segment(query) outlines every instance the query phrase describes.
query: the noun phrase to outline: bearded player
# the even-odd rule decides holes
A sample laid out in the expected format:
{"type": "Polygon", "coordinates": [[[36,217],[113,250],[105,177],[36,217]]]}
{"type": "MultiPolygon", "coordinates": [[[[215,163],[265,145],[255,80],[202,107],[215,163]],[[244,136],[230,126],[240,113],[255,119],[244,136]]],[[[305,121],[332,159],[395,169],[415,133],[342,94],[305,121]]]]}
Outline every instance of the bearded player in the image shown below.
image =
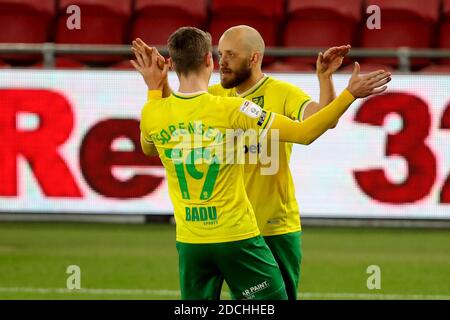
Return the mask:
{"type": "MultiPolygon", "coordinates": [[[[265,75],[261,69],[265,46],[264,42],[258,31],[248,26],[236,26],[227,30],[220,39],[218,47],[221,83],[207,88],[210,94],[225,97],[241,97],[254,102],[264,109],[284,115],[294,120],[303,121],[319,111],[336,98],[331,75],[341,66],[343,59],[350,49],[350,45],[330,48],[324,53],[319,53],[316,65],[320,89],[320,101],[316,102],[307,94],[299,88],[289,83],[265,75]]],[[[300,276],[300,267],[302,258],[301,243],[301,227],[299,210],[295,195],[295,188],[289,166],[292,147],[292,143],[280,143],[279,147],[278,172],[273,175],[261,175],[261,163],[244,165],[245,188],[255,213],[259,229],[276,260],[281,271],[289,299],[297,299],[297,292],[300,276]]],[[[147,59],[155,48],[151,48],[138,38],[133,44],[133,50],[139,59],[147,59]]],[[[149,69],[140,68],[133,62],[135,67],[143,76],[146,83],[150,87],[149,69]]],[[[255,142],[256,146],[247,145],[246,150],[259,150],[270,147],[255,142]]],[[[166,79],[162,96],[169,96],[172,91],[166,79]]],[[[360,68],[357,63],[355,68],[360,68]]]]}

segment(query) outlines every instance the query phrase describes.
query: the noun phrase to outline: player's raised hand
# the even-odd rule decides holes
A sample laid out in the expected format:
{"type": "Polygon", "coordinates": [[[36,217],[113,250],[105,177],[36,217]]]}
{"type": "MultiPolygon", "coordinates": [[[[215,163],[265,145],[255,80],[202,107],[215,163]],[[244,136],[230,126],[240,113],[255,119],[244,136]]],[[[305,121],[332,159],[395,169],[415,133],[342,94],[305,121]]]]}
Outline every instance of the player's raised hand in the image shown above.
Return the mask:
{"type": "Polygon", "coordinates": [[[391,81],[391,73],[383,70],[379,70],[363,75],[360,74],[360,66],[358,62],[355,62],[354,70],[348,84],[347,89],[355,98],[363,98],[371,95],[378,94],[384,92],[387,88],[387,83],[391,81]]]}
{"type": "Polygon", "coordinates": [[[148,56],[151,56],[153,52],[154,51],[155,51],[158,57],[158,66],[162,69],[164,65],[165,59],[159,52],[155,47],[151,47],[145,43],[142,39],[138,38],[134,41],[133,42],[133,47],[137,49],[142,52],[142,51],[146,52],[148,56]]]}
{"type": "Polygon", "coordinates": [[[142,76],[149,89],[149,90],[162,89],[166,83],[169,66],[165,61],[165,59],[157,52],[156,48],[152,47],[146,48],[146,44],[142,40],[138,39],[135,41],[133,41],[133,45],[132,50],[137,60],[130,60],[130,62],[133,66],[142,76]]]}
{"type": "MultiPolygon", "coordinates": [[[[158,59],[158,66],[162,69],[164,68],[165,58],[161,55],[160,55],[156,48],[152,47],[150,47],[144,42],[139,38],[138,38],[132,42],[132,50],[136,57],[138,63],[140,67],[141,65],[141,69],[145,67],[150,67],[152,63],[151,58],[153,52],[156,51],[156,52],[158,59]]],[[[142,70],[140,71],[144,71],[146,70],[142,70]]]]}
{"type": "Polygon", "coordinates": [[[352,46],[348,45],[342,45],[344,46],[334,47],[330,48],[323,53],[321,51],[319,54],[316,63],[316,71],[318,75],[331,76],[334,72],[338,70],[342,64],[344,58],[349,52],[352,46]]]}

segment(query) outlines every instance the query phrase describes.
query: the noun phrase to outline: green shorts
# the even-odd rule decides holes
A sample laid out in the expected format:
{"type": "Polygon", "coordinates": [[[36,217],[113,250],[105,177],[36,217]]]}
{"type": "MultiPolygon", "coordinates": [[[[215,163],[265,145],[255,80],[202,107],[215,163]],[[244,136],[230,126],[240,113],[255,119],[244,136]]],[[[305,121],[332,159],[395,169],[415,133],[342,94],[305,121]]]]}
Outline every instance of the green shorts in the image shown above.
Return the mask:
{"type": "Polygon", "coordinates": [[[176,243],[179,256],[179,269],[181,296],[182,300],[219,300],[224,279],[231,290],[232,297],[238,299],[273,300],[287,300],[287,295],[281,273],[275,259],[261,235],[250,239],[223,243],[201,244],[176,243]]]}
{"type": "Polygon", "coordinates": [[[300,230],[299,232],[295,232],[281,235],[271,236],[265,236],[264,239],[274,256],[280,268],[285,285],[289,300],[296,300],[301,273],[301,268],[300,268],[302,257],[301,242],[302,244],[301,237],[302,234],[300,230]]]}

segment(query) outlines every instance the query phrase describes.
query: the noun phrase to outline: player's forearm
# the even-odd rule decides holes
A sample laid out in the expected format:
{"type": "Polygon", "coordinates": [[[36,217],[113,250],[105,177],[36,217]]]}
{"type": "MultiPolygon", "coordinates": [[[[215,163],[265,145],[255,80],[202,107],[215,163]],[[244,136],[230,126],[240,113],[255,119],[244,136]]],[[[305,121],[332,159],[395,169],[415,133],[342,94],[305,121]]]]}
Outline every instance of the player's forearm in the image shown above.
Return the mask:
{"type": "MultiPolygon", "coordinates": [[[[336,98],[336,94],[333,82],[332,75],[325,75],[319,74],[318,77],[320,89],[320,98],[318,104],[312,103],[309,104],[304,112],[303,120],[304,120],[316,113],[322,109],[330,103],[336,98]]],[[[330,128],[336,127],[337,121],[332,124],[330,128]]]]}
{"type": "Polygon", "coordinates": [[[324,108],[326,106],[330,103],[336,98],[336,94],[333,82],[332,75],[318,75],[319,84],[320,88],[320,98],[319,103],[320,109],[324,108]]]}
{"type": "Polygon", "coordinates": [[[349,107],[355,99],[351,93],[346,89],[334,100],[319,111],[302,122],[295,122],[283,116],[276,115],[272,124],[271,129],[279,129],[279,136],[281,141],[303,144],[310,144],[319,137],[331,127],[333,123],[337,122],[340,117],[349,107]]]}
{"type": "MultiPolygon", "coordinates": [[[[162,98],[164,98],[168,97],[172,94],[172,90],[170,86],[168,81],[164,81],[163,85],[159,88],[155,88],[152,84],[151,86],[146,78],[145,81],[147,85],[148,92],[156,90],[158,90],[158,89],[162,91],[162,98]]],[[[147,92],[147,97],[149,97],[148,94],[147,92]]]]}
{"type": "Polygon", "coordinates": [[[163,91],[163,98],[169,97],[172,93],[172,90],[169,83],[167,79],[166,80],[164,84],[163,91]]]}
{"type": "Polygon", "coordinates": [[[149,89],[148,87],[147,96],[147,100],[158,99],[165,98],[169,97],[172,93],[172,90],[168,84],[167,86],[165,86],[159,90],[161,92],[161,96],[156,98],[155,97],[151,97],[151,92],[157,90],[149,89]]]}

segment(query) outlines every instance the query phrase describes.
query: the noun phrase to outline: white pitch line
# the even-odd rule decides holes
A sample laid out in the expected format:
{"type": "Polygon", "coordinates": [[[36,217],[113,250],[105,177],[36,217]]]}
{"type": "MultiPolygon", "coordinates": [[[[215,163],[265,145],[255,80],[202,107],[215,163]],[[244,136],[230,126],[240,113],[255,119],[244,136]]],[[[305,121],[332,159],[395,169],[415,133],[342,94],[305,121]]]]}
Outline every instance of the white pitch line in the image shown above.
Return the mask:
{"type": "MultiPolygon", "coordinates": [[[[26,293],[49,294],[82,294],[105,295],[154,295],[179,298],[180,294],[180,290],[165,290],[143,289],[104,289],[84,288],[77,290],[73,290],[62,288],[44,288],[22,287],[0,287],[0,292],[9,293],[26,293]]],[[[300,292],[299,294],[300,298],[313,299],[340,299],[387,300],[450,300],[450,295],[411,294],[379,294],[375,293],[371,294],[359,293],[340,293],[300,292]]],[[[229,293],[224,291],[223,295],[229,297],[229,293]]]]}
{"type": "Polygon", "coordinates": [[[450,295],[440,295],[418,294],[379,294],[375,293],[371,294],[359,293],[326,293],[314,292],[316,293],[308,292],[303,292],[299,294],[301,298],[314,299],[322,298],[323,299],[346,299],[379,300],[450,300],[450,295]]]}
{"type": "Polygon", "coordinates": [[[89,289],[83,288],[78,290],[76,289],[73,290],[64,288],[43,288],[21,287],[0,287],[0,292],[27,293],[33,293],[50,294],[54,293],[61,294],[93,294],[116,295],[152,295],[171,296],[175,296],[180,295],[180,290],[162,290],[140,289],[95,289],[93,288],[89,289]]]}

